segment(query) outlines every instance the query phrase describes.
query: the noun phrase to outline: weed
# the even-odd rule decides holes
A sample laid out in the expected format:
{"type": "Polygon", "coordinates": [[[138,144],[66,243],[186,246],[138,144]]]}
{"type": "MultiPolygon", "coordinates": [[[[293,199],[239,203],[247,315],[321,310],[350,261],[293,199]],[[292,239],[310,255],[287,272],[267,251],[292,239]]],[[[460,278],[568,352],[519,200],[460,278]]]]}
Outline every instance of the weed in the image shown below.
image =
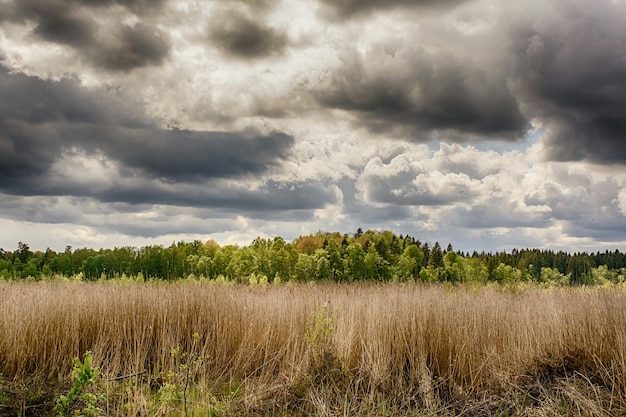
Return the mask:
{"type": "Polygon", "coordinates": [[[305,339],[310,349],[314,359],[316,360],[328,353],[332,348],[333,339],[335,334],[335,330],[334,323],[336,319],[337,310],[330,312],[325,304],[321,309],[312,312],[312,316],[306,323],[306,330],[305,339]]]}
{"type": "MultiPolygon", "coordinates": [[[[159,388],[159,401],[164,406],[178,402],[182,402],[183,412],[183,416],[188,416],[188,396],[192,383],[199,371],[202,364],[206,358],[201,354],[200,349],[201,336],[197,332],[192,335],[192,342],[188,351],[183,351],[180,346],[173,348],[170,354],[175,363],[175,368],[167,373],[164,384],[159,388]]],[[[162,411],[165,409],[161,407],[162,411]]]]}
{"type": "Polygon", "coordinates": [[[76,417],[95,417],[104,416],[104,411],[97,404],[105,399],[103,395],[85,391],[86,388],[94,385],[100,370],[92,365],[92,354],[89,350],[84,356],[83,363],[79,358],[75,358],[75,365],[72,374],[74,381],[72,389],[65,395],[61,395],[58,399],[55,408],[56,413],[60,417],[65,417],[70,409],[74,406],[74,412],[71,414],[76,417]]]}

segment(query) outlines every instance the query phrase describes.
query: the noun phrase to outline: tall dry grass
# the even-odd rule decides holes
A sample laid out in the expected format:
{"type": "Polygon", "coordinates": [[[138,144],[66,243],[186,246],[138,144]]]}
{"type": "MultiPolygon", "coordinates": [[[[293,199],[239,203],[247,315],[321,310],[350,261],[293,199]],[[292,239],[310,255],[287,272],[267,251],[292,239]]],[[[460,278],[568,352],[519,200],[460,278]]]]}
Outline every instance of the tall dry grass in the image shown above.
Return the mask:
{"type": "Polygon", "coordinates": [[[389,284],[381,285],[290,285],[258,287],[195,284],[52,283],[40,284],[0,283],[0,373],[8,386],[33,379],[68,382],[75,358],[90,350],[101,371],[108,395],[106,407],[110,415],[164,415],[171,412],[157,406],[158,389],[168,372],[179,372],[180,357],[171,356],[173,347],[203,358],[194,373],[194,405],[198,415],[212,407],[225,415],[436,415],[613,415],[626,413],[626,294],[617,290],[579,288],[547,290],[529,289],[517,294],[494,288],[479,288],[389,284]]]}

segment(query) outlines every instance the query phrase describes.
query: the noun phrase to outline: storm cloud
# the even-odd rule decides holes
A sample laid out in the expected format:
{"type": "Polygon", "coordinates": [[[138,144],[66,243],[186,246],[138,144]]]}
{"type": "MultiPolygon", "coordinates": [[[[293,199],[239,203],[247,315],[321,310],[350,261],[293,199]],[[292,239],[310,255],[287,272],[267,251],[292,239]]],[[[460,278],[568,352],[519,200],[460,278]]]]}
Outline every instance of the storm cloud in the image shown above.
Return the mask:
{"type": "Polygon", "coordinates": [[[279,54],[283,52],[288,43],[288,37],[282,32],[264,24],[237,10],[227,10],[219,13],[214,17],[209,29],[209,39],[216,47],[226,54],[234,57],[243,58],[257,58],[279,54]]]}
{"type": "Polygon", "coordinates": [[[92,62],[101,67],[117,71],[125,71],[150,65],[159,65],[166,59],[169,53],[170,45],[167,36],[161,33],[157,28],[141,24],[137,24],[133,26],[123,25],[115,28],[115,36],[105,41],[104,45],[91,44],[86,54],[92,62]]]}
{"type": "Polygon", "coordinates": [[[587,160],[603,163],[626,163],[626,59],[626,29],[624,25],[626,18],[626,3],[604,0],[590,7],[588,1],[553,1],[552,9],[540,8],[546,12],[527,21],[523,20],[511,27],[513,54],[519,64],[514,75],[520,89],[520,95],[526,103],[525,108],[529,116],[542,119],[546,132],[547,158],[560,161],[587,160]]]}
{"type": "Polygon", "coordinates": [[[320,0],[320,2],[330,10],[326,10],[327,17],[344,18],[366,14],[379,10],[387,10],[400,7],[410,9],[418,9],[422,10],[427,9],[448,8],[456,5],[468,0],[341,0],[337,1],[329,0],[320,0]]]}
{"type": "Polygon", "coordinates": [[[496,71],[486,71],[469,62],[447,53],[431,53],[423,49],[409,47],[392,55],[381,48],[375,48],[365,55],[353,54],[331,75],[329,85],[318,93],[318,100],[322,105],[347,111],[355,115],[358,125],[364,125],[374,131],[391,131],[399,126],[408,129],[413,140],[426,141],[433,139],[433,133],[437,137],[467,140],[477,136],[516,139],[525,135],[529,123],[519,109],[519,104],[506,85],[506,77],[496,71]]]}
{"type": "Polygon", "coordinates": [[[75,80],[67,79],[55,82],[0,70],[0,93],[5,99],[0,106],[0,150],[0,187],[6,190],[28,194],[28,187],[35,185],[66,152],[82,151],[89,155],[102,155],[138,175],[155,177],[171,183],[184,182],[196,182],[214,178],[242,177],[264,173],[290,155],[293,138],[283,133],[260,134],[253,131],[235,132],[197,132],[182,130],[166,130],[159,127],[140,110],[114,94],[97,89],[92,91],[79,88],[75,80]]]}
{"type": "Polygon", "coordinates": [[[170,48],[169,36],[153,25],[141,23],[131,24],[117,23],[113,25],[99,22],[95,16],[107,14],[106,8],[117,4],[125,6],[132,13],[140,13],[159,8],[163,2],[134,1],[92,0],[60,1],[54,0],[7,3],[0,11],[0,20],[5,20],[24,23],[30,21],[35,23],[32,33],[42,40],[72,47],[84,58],[96,66],[115,71],[126,71],[141,67],[160,64],[167,58],[170,48]]]}

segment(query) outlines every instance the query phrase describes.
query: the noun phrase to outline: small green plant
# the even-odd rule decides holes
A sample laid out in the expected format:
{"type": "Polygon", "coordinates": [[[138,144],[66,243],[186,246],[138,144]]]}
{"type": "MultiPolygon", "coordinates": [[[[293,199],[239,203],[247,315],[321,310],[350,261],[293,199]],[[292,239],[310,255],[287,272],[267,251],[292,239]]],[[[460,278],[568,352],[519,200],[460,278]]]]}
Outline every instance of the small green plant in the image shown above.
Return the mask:
{"type": "Polygon", "coordinates": [[[92,365],[93,358],[92,353],[89,351],[84,354],[83,363],[77,356],[72,374],[74,381],[72,389],[65,395],[61,395],[56,402],[55,410],[58,417],[64,417],[69,415],[68,412],[73,407],[79,407],[74,409],[72,416],[77,417],[98,417],[104,415],[104,411],[97,406],[99,402],[105,400],[104,396],[85,391],[86,388],[95,384],[96,379],[99,374],[99,369],[92,365]]]}
{"type": "Polygon", "coordinates": [[[335,331],[334,324],[336,317],[336,310],[331,313],[328,310],[327,306],[323,306],[321,309],[312,312],[312,317],[306,322],[306,332],[305,339],[312,351],[314,356],[318,356],[324,353],[331,345],[334,337],[335,331]]]}
{"type": "Polygon", "coordinates": [[[160,402],[165,405],[178,401],[182,401],[184,416],[188,416],[188,397],[190,386],[197,373],[198,373],[205,358],[200,353],[199,345],[201,338],[200,333],[194,333],[192,337],[193,339],[189,352],[182,352],[179,345],[171,350],[171,357],[176,361],[176,365],[175,369],[168,372],[164,383],[159,390],[160,402]]]}
{"type": "Polygon", "coordinates": [[[305,368],[300,372],[301,377],[295,381],[291,389],[292,394],[299,398],[307,398],[307,392],[315,392],[325,385],[339,386],[348,379],[349,373],[344,360],[337,354],[334,344],[336,331],[335,326],[337,309],[330,311],[328,305],[324,305],[320,309],[312,311],[311,316],[306,322],[304,338],[307,350],[305,368]]]}
{"type": "Polygon", "coordinates": [[[308,346],[310,362],[309,365],[313,374],[325,374],[332,368],[340,363],[333,349],[333,345],[335,334],[335,323],[337,311],[335,308],[331,313],[326,305],[318,310],[312,312],[312,316],[306,323],[306,330],[305,339],[308,346]]]}

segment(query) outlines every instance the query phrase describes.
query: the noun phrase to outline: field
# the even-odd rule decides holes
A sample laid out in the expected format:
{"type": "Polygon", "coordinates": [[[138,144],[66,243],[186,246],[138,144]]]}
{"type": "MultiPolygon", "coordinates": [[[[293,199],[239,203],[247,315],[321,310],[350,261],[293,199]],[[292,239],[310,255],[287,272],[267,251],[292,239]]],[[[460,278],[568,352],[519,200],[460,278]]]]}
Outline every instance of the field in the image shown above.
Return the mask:
{"type": "Polygon", "coordinates": [[[200,281],[183,283],[59,282],[34,283],[0,282],[0,416],[65,414],[143,416],[365,416],[496,415],[523,416],[622,415],[626,413],[626,292],[615,288],[509,289],[497,286],[462,286],[411,284],[287,284],[262,286],[220,285],[200,281]],[[71,400],[59,408],[61,395],[71,400]]]}

